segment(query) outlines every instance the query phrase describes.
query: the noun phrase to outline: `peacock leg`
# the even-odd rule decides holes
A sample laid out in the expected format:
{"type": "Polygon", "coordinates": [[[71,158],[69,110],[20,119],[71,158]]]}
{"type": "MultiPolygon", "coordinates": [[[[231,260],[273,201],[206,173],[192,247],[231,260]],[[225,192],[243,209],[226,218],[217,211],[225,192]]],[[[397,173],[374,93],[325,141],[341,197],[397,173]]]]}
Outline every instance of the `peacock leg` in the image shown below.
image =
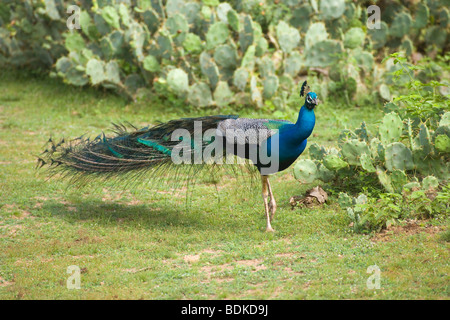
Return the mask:
{"type": "Polygon", "coordinates": [[[268,177],[267,179],[267,183],[270,199],[268,206],[269,206],[269,211],[271,212],[270,219],[272,221],[274,217],[277,207],[276,203],[272,190],[268,177]]]}
{"type": "Polygon", "coordinates": [[[266,218],[267,223],[266,228],[266,232],[272,232],[274,231],[271,225],[271,221],[269,211],[269,205],[268,203],[269,193],[268,176],[261,175],[262,185],[262,194],[264,203],[266,218]]]}

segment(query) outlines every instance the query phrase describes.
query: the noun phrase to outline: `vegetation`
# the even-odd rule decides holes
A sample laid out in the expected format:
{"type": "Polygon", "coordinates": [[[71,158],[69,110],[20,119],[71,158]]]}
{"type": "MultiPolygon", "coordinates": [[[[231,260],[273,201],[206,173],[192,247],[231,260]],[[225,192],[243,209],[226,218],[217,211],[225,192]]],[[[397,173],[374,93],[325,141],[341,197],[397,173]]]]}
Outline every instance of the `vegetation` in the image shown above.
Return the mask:
{"type": "MultiPolygon", "coordinates": [[[[185,116],[201,116],[203,111],[168,106],[145,99],[132,103],[113,95],[88,88],[81,89],[60,83],[56,80],[10,72],[0,75],[0,266],[0,298],[5,299],[420,299],[446,299],[448,295],[448,216],[436,215],[426,220],[404,221],[386,231],[368,234],[355,233],[349,225],[352,221],[339,206],[337,194],[331,194],[326,204],[320,207],[291,209],[289,198],[293,195],[301,195],[311,186],[301,184],[293,178],[291,169],[272,178],[272,185],[279,206],[273,225],[276,230],[273,234],[265,233],[264,210],[261,203],[259,180],[253,184],[245,178],[225,176],[217,181],[201,178],[193,189],[173,189],[173,185],[161,183],[156,190],[145,183],[132,188],[119,188],[108,182],[96,182],[81,190],[57,179],[46,180],[45,172],[36,174],[36,157],[49,137],[77,137],[85,133],[94,137],[119,119],[140,126],[185,116]],[[67,267],[75,265],[81,269],[81,290],[69,290],[67,267]],[[380,290],[369,289],[366,284],[371,274],[366,271],[372,265],[379,266],[381,273],[380,290]]],[[[348,118],[341,117],[338,127],[332,111],[339,112],[334,105],[324,103],[317,108],[317,134],[310,139],[320,144],[333,145],[341,126],[356,127],[363,116],[367,121],[369,130],[382,113],[372,108],[354,108],[346,111],[348,118]]],[[[243,109],[238,112],[247,117],[269,116],[263,110],[243,109]]]]}
{"type": "Polygon", "coordinates": [[[164,299],[447,299],[448,290],[450,170],[449,43],[450,19],[447,1],[382,1],[380,29],[371,29],[367,8],[373,1],[321,0],[300,1],[294,0],[231,1],[205,0],[75,0],[3,0],[0,4],[0,70],[0,113],[0,298],[11,299],[59,298],[164,299]],[[85,188],[72,187],[57,179],[46,180],[34,170],[36,158],[49,137],[96,136],[115,122],[128,122],[138,127],[176,118],[203,116],[211,114],[238,114],[243,117],[295,120],[301,104],[298,85],[306,79],[322,101],[316,109],[317,123],[305,152],[291,169],[278,174],[272,182],[278,205],[273,234],[263,233],[264,221],[259,184],[240,175],[198,176],[195,188],[171,184],[168,177],[163,177],[156,189],[149,184],[118,187],[112,182],[91,183],[85,188]],[[289,198],[301,195],[318,183],[328,194],[328,200],[320,206],[291,208],[289,198]],[[71,264],[81,267],[81,290],[67,290],[67,269],[71,264]],[[381,268],[381,290],[367,288],[368,267],[375,265],[381,268]],[[81,10],[67,13],[67,6],[74,4],[81,10]],[[81,29],[68,29],[79,19],[81,29]]]}
{"type": "Polygon", "coordinates": [[[315,92],[324,99],[330,94],[336,102],[341,101],[348,104],[355,96],[375,103],[391,99],[394,89],[389,86],[393,83],[387,74],[398,69],[392,62],[382,66],[376,63],[393,51],[402,51],[412,60],[425,56],[433,56],[448,49],[449,11],[444,1],[385,1],[378,29],[373,29],[368,20],[368,9],[372,1],[355,2],[343,0],[299,1],[294,0],[266,1],[169,0],[165,1],[139,0],[118,1],[110,0],[75,0],[79,10],[70,16],[65,12],[74,1],[52,0],[28,0],[21,2],[7,0],[0,3],[0,63],[28,67],[50,73],[75,86],[102,86],[135,100],[138,88],[164,87],[178,99],[199,107],[214,105],[220,107],[232,104],[261,106],[274,104],[281,111],[299,94],[295,84],[307,74],[315,92]],[[78,22],[81,29],[69,30],[66,25],[73,26],[78,22]]]}
{"type": "MultiPolygon", "coordinates": [[[[364,121],[356,130],[343,129],[338,138],[338,148],[327,148],[315,144],[310,147],[310,159],[302,159],[297,162],[294,170],[296,178],[302,182],[310,183],[317,179],[337,185],[342,185],[342,181],[352,181],[354,188],[348,189],[349,183],[344,184],[347,192],[360,192],[362,186],[370,187],[368,192],[375,196],[381,193],[380,201],[375,205],[376,198],[367,201],[367,196],[362,200],[344,201],[343,209],[347,209],[357,231],[370,230],[388,226],[400,219],[410,215],[423,216],[421,208],[411,208],[411,204],[429,208],[427,218],[436,214],[446,214],[450,213],[448,186],[450,174],[450,101],[437,90],[446,84],[432,80],[426,84],[416,79],[414,74],[430,67],[424,63],[408,66],[405,58],[394,52],[390,57],[403,67],[392,74],[398,79],[406,74],[410,80],[402,85],[407,93],[397,97],[385,106],[385,113],[375,132],[370,134],[364,121]],[[443,191],[435,196],[440,187],[444,187],[443,191]],[[348,208],[352,204],[357,204],[356,208],[348,208]],[[430,193],[426,198],[425,191],[430,193]],[[377,186],[383,187],[381,192],[377,186]],[[411,189],[415,190],[409,195],[411,189]],[[404,197],[400,195],[403,191],[404,197]]],[[[450,70],[446,62],[442,67],[450,70]]],[[[341,197],[349,198],[346,192],[341,197]]]]}

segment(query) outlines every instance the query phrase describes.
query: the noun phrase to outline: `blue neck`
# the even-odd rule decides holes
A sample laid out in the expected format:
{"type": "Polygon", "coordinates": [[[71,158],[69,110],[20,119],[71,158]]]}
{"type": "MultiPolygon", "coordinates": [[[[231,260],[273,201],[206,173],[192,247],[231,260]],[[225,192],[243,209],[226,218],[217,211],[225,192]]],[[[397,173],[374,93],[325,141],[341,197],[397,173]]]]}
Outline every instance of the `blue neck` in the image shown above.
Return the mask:
{"type": "Polygon", "coordinates": [[[298,119],[295,125],[296,137],[299,141],[301,141],[307,139],[311,134],[314,128],[315,124],[315,116],[314,111],[313,109],[309,109],[304,105],[303,105],[299,113],[298,119]]]}

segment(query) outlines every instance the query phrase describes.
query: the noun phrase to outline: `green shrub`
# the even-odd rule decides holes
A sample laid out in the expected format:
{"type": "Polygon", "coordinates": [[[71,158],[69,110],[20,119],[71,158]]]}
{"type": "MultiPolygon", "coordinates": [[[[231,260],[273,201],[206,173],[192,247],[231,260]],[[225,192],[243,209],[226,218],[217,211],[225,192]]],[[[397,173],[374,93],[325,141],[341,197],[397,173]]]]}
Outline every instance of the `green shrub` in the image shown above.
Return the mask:
{"type": "MultiPolygon", "coordinates": [[[[0,65],[26,67],[42,72],[48,72],[75,86],[89,85],[108,88],[135,100],[138,89],[145,87],[150,88],[159,80],[166,80],[173,69],[183,70],[188,77],[188,87],[170,86],[171,92],[181,101],[187,101],[196,106],[222,106],[245,101],[259,107],[274,104],[281,109],[298,94],[295,83],[303,80],[302,76],[309,72],[310,82],[318,85],[323,99],[330,93],[350,104],[352,100],[372,92],[380,92],[378,99],[389,99],[391,94],[387,85],[392,79],[383,75],[387,71],[396,71],[394,64],[384,70],[374,63],[387,52],[403,50],[410,58],[415,51],[425,55],[433,51],[444,52],[448,47],[448,11],[443,1],[432,0],[414,5],[405,5],[393,0],[384,3],[393,10],[383,12],[382,30],[367,30],[365,26],[367,18],[365,11],[370,1],[356,3],[346,0],[327,0],[306,2],[294,1],[232,1],[228,2],[181,0],[154,1],[150,0],[81,0],[74,2],[81,10],[80,16],[81,30],[70,30],[66,27],[67,9],[74,1],[56,0],[27,0],[21,1],[5,0],[0,3],[0,65]],[[218,101],[213,97],[227,97],[231,91],[231,98],[218,101]],[[219,81],[228,83],[228,87],[223,84],[216,88],[219,81]],[[204,100],[201,95],[213,98],[204,100]],[[247,79],[241,79],[246,71],[247,79]]],[[[424,70],[424,77],[432,76],[424,70]]]]}

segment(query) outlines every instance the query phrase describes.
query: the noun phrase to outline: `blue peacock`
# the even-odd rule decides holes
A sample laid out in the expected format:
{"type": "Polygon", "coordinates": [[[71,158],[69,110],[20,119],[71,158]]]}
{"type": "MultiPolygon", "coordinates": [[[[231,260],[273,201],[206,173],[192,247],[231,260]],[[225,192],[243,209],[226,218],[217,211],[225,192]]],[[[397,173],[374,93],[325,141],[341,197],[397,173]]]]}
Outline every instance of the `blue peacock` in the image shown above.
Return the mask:
{"type": "Polygon", "coordinates": [[[277,207],[269,180],[270,175],[284,170],[294,163],[306,148],[307,140],[315,127],[315,116],[314,109],[318,103],[317,93],[311,92],[305,80],[300,91],[300,96],[305,97],[305,101],[299,112],[296,123],[283,120],[241,118],[235,115],[219,115],[178,119],[139,129],[132,126],[131,130],[124,125],[115,125],[113,138],[102,134],[93,139],[80,137],[70,141],[61,140],[57,143],[50,138],[49,142],[50,146],[38,157],[38,167],[47,166],[51,173],[61,173],[63,177],[82,178],[94,176],[101,176],[107,179],[117,177],[126,177],[128,173],[138,173],[151,171],[150,178],[169,173],[168,169],[177,174],[185,167],[196,168],[187,175],[194,175],[197,169],[213,168],[228,156],[244,159],[256,168],[261,178],[263,199],[266,218],[266,232],[274,231],[271,224],[277,207]],[[200,163],[197,155],[202,155],[200,163]]]}

